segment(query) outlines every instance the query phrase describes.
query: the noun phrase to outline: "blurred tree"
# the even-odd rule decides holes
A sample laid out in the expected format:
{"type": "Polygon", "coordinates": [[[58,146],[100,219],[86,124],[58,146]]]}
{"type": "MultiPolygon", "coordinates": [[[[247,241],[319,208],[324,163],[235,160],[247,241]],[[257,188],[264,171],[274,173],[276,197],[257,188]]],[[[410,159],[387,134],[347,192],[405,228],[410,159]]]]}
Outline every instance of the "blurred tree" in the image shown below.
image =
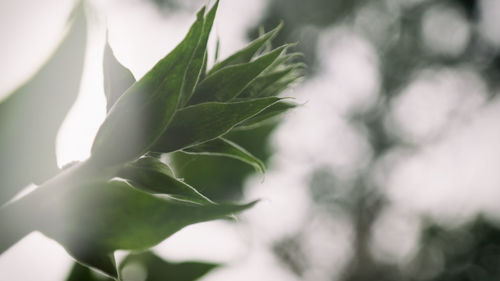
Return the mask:
{"type": "MultiPolygon", "coordinates": [[[[416,73],[424,69],[455,68],[466,67],[478,73],[488,86],[488,91],[491,96],[498,92],[500,77],[500,51],[483,37],[477,25],[482,17],[477,0],[401,1],[356,1],[342,0],[288,1],[274,0],[269,2],[268,8],[260,23],[249,33],[255,37],[260,25],[266,29],[283,19],[287,24],[276,39],[277,43],[295,41],[301,42],[298,48],[305,54],[304,60],[311,65],[310,78],[319,69],[316,65],[323,59],[317,55],[318,41],[326,30],[335,26],[347,26],[370,42],[378,55],[381,85],[378,100],[370,109],[354,110],[346,117],[355,128],[360,128],[366,135],[372,146],[371,164],[360,171],[350,184],[350,192],[343,193],[335,176],[336,171],[321,166],[311,176],[310,186],[312,198],[318,207],[311,212],[326,212],[335,214],[331,218],[348,215],[354,232],[353,255],[342,275],[342,280],[498,280],[498,269],[492,269],[491,264],[499,265],[497,256],[489,254],[497,246],[498,228],[481,218],[459,231],[445,231],[438,225],[429,226],[422,231],[421,250],[416,261],[410,263],[409,267],[417,267],[412,276],[405,276],[404,270],[393,264],[387,264],[374,258],[371,252],[372,231],[375,222],[384,208],[390,204],[385,198],[382,186],[377,186],[372,177],[380,159],[393,149],[404,146],[410,149],[415,146],[401,139],[386,123],[391,102],[414,78],[416,73]],[[448,238],[463,235],[464,231],[477,235],[462,253],[445,253],[441,255],[444,270],[431,277],[419,278],[419,271],[425,271],[425,265],[418,266],[419,262],[430,261],[428,254],[458,247],[461,242],[448,238]],[[448,35],[458,31],[465,34],[461,40],[451,40],[448,35]]],[[[301,239],[309,229],[305,225],[301,231],[276,243],[273,250],[293,272],[302,277],[305,265],[310,264],[301,244],[301,239]]]]}
{"type": "Polygon", "coordinates": [[[410,266],[411,272],[410,276],[412,280],[440,281],[471,280],[500,280],[500,228],[498,222],[487,218],[483,215],[479,215],[476,219],[461,226],[449,229],[429,220],[422,232],[421,247],[416,257],[410,266]]]}

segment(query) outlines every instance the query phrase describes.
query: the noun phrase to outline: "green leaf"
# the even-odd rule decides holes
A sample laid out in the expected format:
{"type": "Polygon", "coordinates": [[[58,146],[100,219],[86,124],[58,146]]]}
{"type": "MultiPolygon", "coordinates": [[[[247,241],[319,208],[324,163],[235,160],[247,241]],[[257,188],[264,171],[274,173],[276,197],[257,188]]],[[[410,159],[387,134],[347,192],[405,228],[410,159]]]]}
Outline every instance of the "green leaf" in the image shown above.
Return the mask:
{"type": "Polygon", "coordinates": [[[114,251],[119,249],[126,250],[140,250],[149,248],[159,243],[177,231],[188,225],[200,222],[222,218],[253,206],[255,202],[243,205],[227,204],[195,204],[177,200],[162,198],[137,189],[122,181],[115,180],[108,182],[92,182],[67,187],[54,197],[52,193],[48,196],[41,199],[41,204],[46,207],[38,211],[39,221],[38,229],[64,246],[70,254],[84,264],[95,267],[111,276],[116,277],[110,266],[113,262],[111,258],[114,251]]]}
{"type": "MultiPolygon", "coordinates": [[[[153,252],[146,252],[128,255],[120,264],[119,269],[123,280],[133,280],[134,269],[144,270],[146,277],[145,281],[152,281],[165,280],[168,276],[168,280],[181,281],[193,281],[197,280],[213,269],[219,266],[218,264],[198,262],[189,262],[175,263],[169,262],[157,256],[153,252]]],[[[67,281],[110,281],[115,280],[93,271],[90,267],[75,262],[66,280],[67,281]]]]}
{"type": "MultiPolygon", "coordinates": [[[[284,69],[291,65],[295,65],[296,68],[300,68],[305,67],[305,64],[301,63],[293,62],[298,58],[303,57],[302,53],[293,52],[295,53],[290,53],[284,54],[277,59],[265,72],[270,72],[284,69]]],[[[296,44],[290,44],[292,46],[296,44]]]]}
{"type": "Polygon", "coordinates": [[[238,96],[248,85],[277,59],[283,52],[287,46],[285,45],[274,50],[267,54],[260,57],[252,62],[229,66],[211,74],[202,81],[197,88],[189,104],[196,104],[209,101],[215,101],[226,102],[238,96]]]}
{"type": "Polygon", "coordinates": [[[241,94],[240,97],[244,98],[259,97],[261,96],[265,89],[278,81],[289,74],[295,69],[295,65],[290,65],[283,69],[266,73],[260,76],[251,83],[245,89],[241,94]]]}
{"type": "MultiPolygon", "coordinates": [[[[238,160],[226,157],[217,157],[202,155],[198,155],[188,154],[181,151],[168,154],[168,164],[174,171],[176,175],[181,178],[187,183],[198,188],[206,196],[215,201],[228,201],[242,198],[245,178],[249,175],[255,173],[254,169],[249,165],[238,160]]],[[[265,163],[271,154],[271,150],[268,144],[269,137],[274,127],[276,127],[274,123],[267,123],[252,129],[246,130],[232,130],[223,137],[238,144],[243,147],[265,163]]]]}
{"type": "Polygon", "coordinates": [[[276,28],[253,41],[247,46],[237,52],[226,59],[214,65],[212,69],[210,70],[209,75],[223,68],[231,65],[247,63],[252,59],[259,50],[279,32],[283,25],[281,22],[276,28]]]}
{"type": "Polygon", "coordinates": [[[106,104],[108,112],[115,103],[120,96],[136,81],[133,75],[130,70],[123,66],[116,58],[108,42],[106,42],[103,58],[104,94],[105,93],[107,104],[106,104]]]}
{"type": "Polygon", "coordinates": [[[219,266],[218,264],[195,262],[190,262],[174,263],[168,262],[150,252],[143,252],[145,253],[133,254],[126,257],[119,267],[125,280],[127,280],[126,270],[127,266],[140,266],[147,271],[147,278],[143,281],[157,281],[161,280],[184,281],[193,281],[197,280],[213,269],[219,266]]]}
{"type": "Polygon", "coordinates": [[[253,117],[243,122],[236,127],[238,129],[243,129],[245,130],[253,128],[262,124],[267,121],[272,120],[276,117],[285,112],[298,106],[296,105],[298,104],[284,101],[280,101],[268,107],[253,117]]]}
{"type": "Polygon", "coordinates": [[[55,52],[33,77],[0,102],[0,158],[0,205],[6,202],[24,187],[32,182],[43,182],[58,171],[56,163],[55,142],[59,128],[77,97],[79,90],[85,55],[86,37],[87,32],[84,8],[80,5],[74,9],[71,22],[71,28],[55,52]]]}
{"type": "Polygon", "coordinates": [[[199,81],[203,80],[206,76],[207,72],[208,56],[208,52],[205,52],[204,58],[202,66],[202,69],[200,74],[199,81]]]}
{"type": "Polygon", "coordinates": [[[217,139],[203,143],[199,145],[184,149],[183,152],[191,154],[208,155],[230,157],[244,162],[252,166],[259,172],[264,173],[265,171],[265,166],[263,162],[259,159],[243,148],[235,143],[223,138],[217,138],[217,139]]]}
{"type": "Polygon", "coordinates": [[[176,178],[171,170],[167,165],[156,158],[150,157],[143,157],[129,164],[119,171],[118,176],[127,180],[131,181],[134,187],[153,193],[168,195],[177,199],[202,204],[212,204],[213,202],[198,192],[195,188],[176,178]]]}
{"type": "Polygon", "coordinates": [[[90,268],[81,264],[77,262],[75,262],[72,267],[68,276],[65,281],[110,281],[114,280],[105,276],[98,276],[98,273],[93,272],[90,268]]]}
{"type": "Polygon", "coordinates": [[[108,253],[102,250],[101,248],[97,249],[94,248],[90,245],[79,245],[69,244],[69,246],[65,246],[66,250],[76,261],[84,266],[91,267],[97,270],[106,276],[110,276],[117,280],[118,277],[118,272],[115,260],[113,253],[108,253]]]}
{"type": "Polygon", "coordinates": [[[259,98],[266,97],[275,96],[282,92],[284,90],[290,87],[290,85],[297,81],[298,81],[302,78],[302,74],[294,71],[291,72],[279,80],[270,85],[261,91],[258,96],[259,98]]]}
{"type": "MultiPolygon", "coordinates": [[[[220,39],[218,36],[216,40],[216,45],[214,53],[214,63],[216,64],[218,61],[220,53],[220,39]]],[[[213,68],[212,69],[213,71],[213,68]]]]}
{"type": "Polygon", "coordinates": [[[175,49],[159,62],[142,78],[128,89],[118,100],[99,129],[92,148],[92,160],[101,166],[114,165],[130,161],[144,154],[156,140],[164,132],[176,109],[185,83],[186,72],[192,68],[191,63],[202,35],[205,20],[204,8],[197,14],[197,19],[184,39],[175,49]]]}
{"type": "Polygon", "coordinates": [[[271,97],[266,98],[250,100],[239,102],[226,103],[212,102],[199,104],[183,108],[176,113],[171,123],[164,134],[160,138],[152,149],[153,151],[164,152],[170,152],[199,144],[216,138],[225,134],[235,126],[260,112],[269,106],[279,101],[279,98],[271,97]]]}
{"type": "Polygon", "coordinates": [[[207,56],[207,42],[214,22],[215,16],[219,1],[217,0],[212,9],[208,13],[206,17],[204,22],[203,31],[201,36],[200,41],[194,53],[188,68],[186,72],[183,89],[179,104],[180,107],[184,106],[189,100],[193,94],[196,86],[201,75],[205,71],[207,56]]]}

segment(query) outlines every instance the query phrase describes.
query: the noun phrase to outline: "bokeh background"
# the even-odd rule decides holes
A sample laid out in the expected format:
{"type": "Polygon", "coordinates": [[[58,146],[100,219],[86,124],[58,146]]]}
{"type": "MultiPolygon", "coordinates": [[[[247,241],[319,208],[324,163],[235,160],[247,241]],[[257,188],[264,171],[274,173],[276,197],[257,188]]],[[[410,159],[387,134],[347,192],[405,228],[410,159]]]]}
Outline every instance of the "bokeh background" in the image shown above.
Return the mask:
{"type": "MultiPolygon", "coordinates": [[[[153,249],[160,257],[174,261],[195,260],[225,263],[201,279],[205,281],[312,280],[500,280],[500,100],[498,96],[500,82],[500,1],[496,0],[254,0],[221,0],[210,49],[215,48],[216,37],[220,38],[222,58],[242,47],[263,30],[269,30],[283,20],[286,25],[273,43],[298,42],[296,49],[304,53],[303,60],[308,66],[304,80],[283,94],[295,97],[302,106],[285,116],[280,124],[270,123],[249,133],[239,132],[228,136],[267,161],[268,171],[264,176],[252,173],[251,169],[230,159],[174,155],[172,159],[181,165],[180,175],[214,200],[263,198],[262,202],[239,217],[237,223],[227,221],[209,222],[188,227],[153,249]]],[[[79,96],[59,133],[57,145],[58,166],[88,157],[93,138],[105,115],[105,101],[102,84],[102,56],[106,31],[117,58],[139,78],[180,41],[194,18],[195,11],[206,1],[196,0],[94,0],[88,4],[89,25],[85,67],[79,96]]],[[[64,34],[67,18],[75,2],[59,0],[0,1],[0,99],[31,76],[51,53],[64,34]]],[[[65,280],[73,262],[60,245],[34,232],[0,257],[0,280],[65,280]]],[[[125,281],[143,281],[145,275],[138,274],[125,281]]]]}

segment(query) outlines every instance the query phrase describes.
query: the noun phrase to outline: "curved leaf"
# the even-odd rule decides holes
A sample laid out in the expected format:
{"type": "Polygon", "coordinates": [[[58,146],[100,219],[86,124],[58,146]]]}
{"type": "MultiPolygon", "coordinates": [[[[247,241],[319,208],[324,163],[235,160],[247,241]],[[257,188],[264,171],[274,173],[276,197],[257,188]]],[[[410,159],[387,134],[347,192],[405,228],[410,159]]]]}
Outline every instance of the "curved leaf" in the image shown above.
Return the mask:
{"type": "Polygon", "coordinates": [[[280,101],[268,107],[253,117],[239,124],[235,129],[245,129],[245,130],[253,128],[260,125],[264,122],[271,120],[276,117],[285,112],[298,106],[296,105],[298,104],[284,101],[280,101]]]}
{"type": "Polygon", "coordinates": [[[74,11],[70,30],[55,52],[51,57],[31,79],[0,102],[0,158],[0,206],[31,182],[42,182],[57,172],[55,148],[56,135],[67,113],[76,99],[79,90],[84,60],[87,32],[84,8],[80,4],[74,11]]]}
{"type": "Polygon", "coordinates": [[[164,152],[170,152],[199,144],[216,138],[226,133],[235,126],[260,112],[269,106],[281,100],[275,97],[269,97],[267,98],[249,100],[240,102],[226,103],[211,102],[194,105],[182,109],[177,112],[166,131],[152,148],[153,151],[164,152]]]}
{"type": "Polygon", "coordinates": [[[46,208],[39,210],[38,215],[40,221],[38,227],[41,232],[54,239],[66,248],[71,255],[84,264],[95,267],[111,276],[116,277],[116,272],[109,266],[114,262],[110,259],[112,253],[117,249],[130,250],[138,250],[150,248],[186,226],[195,223],[222,218],[234,213],[242,211],[254,205],[255,202],[243,205],[225,204],[209,204],[201,205],[170,199],[161,198],[135,188],[122,181],[88,183],[68,187],[55,198],[44,198],[46,208]]]}
{"type": "Polygon", "coordinates": [[[192,99],[190,100],[190,104],[197,104],[202,102],[213,101],[227,102],[236,97],[258,76],[276,60],[283,52],[287,46],[283,46],[276,49],[267,54],[260,57],[254,61],[248,63],[229,66],[222,69],[208,76],[200,83],[195,92],[192,99]]]}
{"type": "Polygon", "coordinates": [[[294,83],[298,81],[302,78],[302,74],[293,71],[287,75],[274,83],[270,85],[263,90],[259,93],[258,97],[262,98],[263,97],[275,96],[291,86],[294,83]]]}
{"type": "Polygon", "coordinates": [[[214,203],[200,193],[193,187],[180,180],[175,177],[172,170],[165,164],[158,159],[153,157],[144,157],[127,165],[119,171],[118,176],[131,181],[134,186],[149,192],[167,195],[177,199],[202,204],[211,204],[214,203]]]}
{"type": "Polygon", "coordinates": [[[296,65],[289,65],[283,69],[270,72],[261,75],[246,87],[244,91],[240,95],[241,98],[253,98],[260,97],[265,90],[267,88],[276,83],[296,69],[296,65]]]}
{"type": "Polygon", "coordinates": [[[265,171],[265,166],[263,162],[259,159],[243,148],[235,143],[221,137],[214,140],[203,143],[202,144],[184,149],[183,152],[191,154],[221,156],[233,158],[244,162],[252,166],[259,172],[264,173],[265,171]]]}

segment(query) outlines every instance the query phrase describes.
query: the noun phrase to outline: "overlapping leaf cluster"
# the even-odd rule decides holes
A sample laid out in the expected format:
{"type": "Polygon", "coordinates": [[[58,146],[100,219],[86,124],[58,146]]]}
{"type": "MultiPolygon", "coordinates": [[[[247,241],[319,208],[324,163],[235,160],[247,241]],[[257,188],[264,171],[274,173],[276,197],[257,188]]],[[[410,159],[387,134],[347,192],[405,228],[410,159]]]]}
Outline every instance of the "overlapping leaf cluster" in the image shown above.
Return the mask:
{"type": "MultiPolygon", "coordinates": [[[[38,230],[59,242],[79,262],[99,270],[116,279],[120,276],[113,256],[114,250],[141,250],[150,248],[189,224],[226,217],[252,206],[254,202],[247,204],[216,204],[176,176],[164,159],[170,152],[181,151],[186,153],[232,157],[252,165],[256,170],[264,171],[264,164],[241,146],[223,137],[232,130],[252,128],[296,105],[276,96],[299,77],[301,65],[292,63],[297,54],[286,54],[287,45],[270,50],[269,43],[280,27],[263,35],[238,52],[208,69],[207,43],[218,5],[218,1],[207,13],[203,7],[198,13],[196,20],[185,37],[176,48],[156,64],[144,77],[136,82],[130,71],[117,61],[109,45],[106,46],[104,58],[104,82],[109,112],[94,141],[90,159],[68,168],[27,196],[0,208],[0,226],[11,216],[22,214],[26,231],[38,230]]],[[[8,248],[10,239],[5,239],[0,250],[8,248]]],[[[13,233],[4,230],[6,238],[13,233]]]]}

